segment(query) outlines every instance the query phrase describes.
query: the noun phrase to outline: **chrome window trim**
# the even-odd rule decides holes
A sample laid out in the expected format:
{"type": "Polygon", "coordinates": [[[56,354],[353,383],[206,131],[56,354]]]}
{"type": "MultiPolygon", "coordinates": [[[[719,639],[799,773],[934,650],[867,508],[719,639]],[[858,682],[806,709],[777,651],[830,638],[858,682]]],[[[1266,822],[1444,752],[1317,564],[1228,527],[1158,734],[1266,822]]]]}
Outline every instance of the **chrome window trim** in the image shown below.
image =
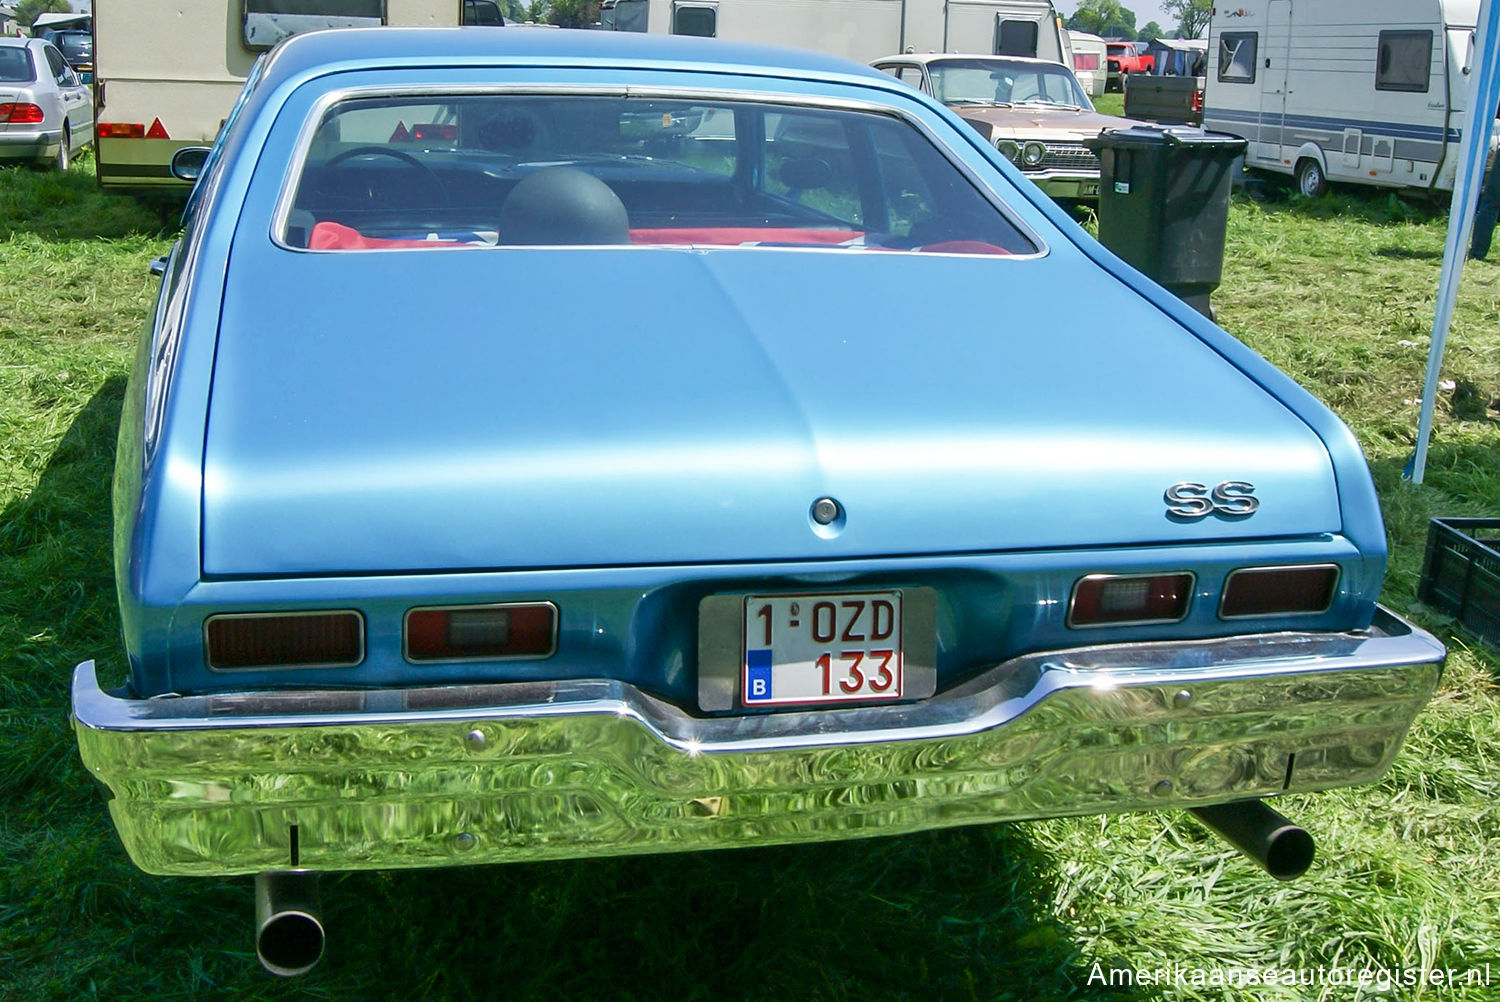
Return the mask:
{"type": "MultiPolygon", "coordinates": [[[[1038,232],[1016,214],[1002,196],[969,165],[951,154],[950,149],[927,124],[905,110],[875,101],[771,91],[748,94],[742,90],[696,87],[611,86],[588,84],[536,85],[461,84],[406,86],[373,85],[335,89],[318,97],[302,123],[280,189],[271,222],[270,241],[278,248],[295,253],[330,254],[403,252],[411,248],[389,248],[329,251],[289,246],[283,238],[297,186],[319,123],[329,107],[338,102],[373,97],[482,96],[491,95],[641,98],[651,100],[697,100],[733,104],[768,104],[810,109],[871,113],[896,118],[918,131],[974,188],[1002,217],[1037,248],[1033,253],[990,255],[1003,261],[1025,261],[1046,257],[1050,247],[1038,232]]],[[[704,249],[761,251],[772,250],[829,251],[823,247],[791,248],[724,247],[704,249]]],[[[611,250],[650,250],[672,245],[611,246],[611,250]]],[[[974,257],[979,255],[941,254],[932,255],[974,257]]],[[[471,67],[455,66],[442,69],[463,70],[471,67]]],[[[566,251],[579,247],[547,248],[566,251]]]]}
{"type": "Polygon", "coordinates": [[[367,654],[365,617],[360,610],[351,608],[308,610],[268,610],[249,612],[212,614],[204,619],[201,626],[204,665],[211,672],[221,674],[235,674],[257,671],[298,671],[312,669],[341,668],[355,667],[364,663],[367,654]],[[353,615],[358,625],[359,647],[357,660],[345,662],[326,662],[290,665],[269,664],[230,668],[217,667],[211,661],[208,629],[213,622],[230,619],[247,619],[282,618],[336,615],[353,615]]]}
{"type": "Polygon", "coordinates": [[[1187,570],[1170,570],[1153,572],[1121,574],[1102,573],[1088,574],[1075,581],[1070,593],[1065,624],[1068,629],[1082,630],[1150,625],[1168,625],[1183,622],[1191,612],[1197,584],[1197,573],[1187,570]],[[1085,624],[1076,623],[1074,617],[1074,607],[1078,590],[1086,582],[1105,580],[1149,579],[1159,577],[1185,575],[1189,578],[1188,599],[1181,616],[1174,618],[1123,620],[1085,624]]]}
{"type": "Polygon", "coordinates": [[[1276,565],[1253,565],[1234,569],[1226,575],[1220,594],[1217,612],[1218,619],[1229,622],[1268,618],[1317,616],[1327,613],[1336,601],[1342,578],[1342,566],[1332,561],[1308,564],[1276,565]],[[1231,582],[1236,575],[1248,572],[1259,572],[1327,569],[1334,569],[1335,575],[1327,603],[1321,609],[1298,612],[1279,612],[1226,615],[1223,610],[1224,602],[1231,582]]]}
{"type": "Polygon", "coordinates": [[[511,661],[526,660],[546,660],[557,653],[560,624],[560,611],[555,603],[549,600],[478,604],[455,604],[413,607],[408,609],[402,618],[402,657],[408,664],[419,665],[511,661]],[[477,611],[537,607],[548,607],[552,613],[549,649],[544,654],[502,655],[486,655],[470,657],[440,658],[416,658],[411,655],[409,644],[409,620],[412,614],[422,612],[463,611],[477,611]]]}

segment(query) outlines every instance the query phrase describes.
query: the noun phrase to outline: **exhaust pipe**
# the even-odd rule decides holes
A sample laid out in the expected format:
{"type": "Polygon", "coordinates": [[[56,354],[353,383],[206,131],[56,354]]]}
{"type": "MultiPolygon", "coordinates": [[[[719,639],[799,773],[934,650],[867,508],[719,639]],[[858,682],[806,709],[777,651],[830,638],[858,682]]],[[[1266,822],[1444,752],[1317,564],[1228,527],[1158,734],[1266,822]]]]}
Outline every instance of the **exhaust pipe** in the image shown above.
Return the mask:
{"type": "Polygon", "coordinates": [[[325,933],[319,910],[316,874],[310,871],[284,871],[257,874],[255,878],[255,928],[257,957],[267,971],[285,978],[306,974],[319,962],[324,953],[325,933]]]}
{"type": "Polygon", "coordinates": [[[1313,861],[1315,850],[1313,839],[1304,829],[1294,824],[1260,800],[1248,800],[1226,804],[1188,808],[1197,819],[1279,880],[1290,880],[1305,873],[1313,861]]]}

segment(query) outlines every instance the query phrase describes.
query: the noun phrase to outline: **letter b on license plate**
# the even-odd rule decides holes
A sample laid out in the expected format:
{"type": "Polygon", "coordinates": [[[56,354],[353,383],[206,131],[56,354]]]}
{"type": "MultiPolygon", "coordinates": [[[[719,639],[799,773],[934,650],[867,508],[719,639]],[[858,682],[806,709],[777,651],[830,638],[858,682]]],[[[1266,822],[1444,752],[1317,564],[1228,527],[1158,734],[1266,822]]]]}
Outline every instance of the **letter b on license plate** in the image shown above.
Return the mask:
{"type": "Polygon", "coordinates": [[[822,704],[902,698],[903,692],[902,655],[902,597],[899,591],[763,596],[747,596],[744,606],[742,699],[743,705],[822,704]]]}

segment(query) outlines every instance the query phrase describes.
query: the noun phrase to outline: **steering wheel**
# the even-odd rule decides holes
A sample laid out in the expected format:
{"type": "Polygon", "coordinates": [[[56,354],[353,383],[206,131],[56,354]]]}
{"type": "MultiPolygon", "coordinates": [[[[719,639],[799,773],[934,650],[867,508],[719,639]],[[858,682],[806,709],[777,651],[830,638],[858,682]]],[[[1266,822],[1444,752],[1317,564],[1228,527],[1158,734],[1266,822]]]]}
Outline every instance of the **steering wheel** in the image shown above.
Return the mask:
{"type": "Polygon", "coordinates": [[[358,157],[383,156],[391,158],[407,166],[413,167],[423,174],[436,194],[438,203],[446,206],[448,202],[446,187],[437,173],[431,168],[415,157],[402,151],[380,146],[360,146],[342,152],[328,159],[323,165],[324,169],[333,168],[358,157]]]}

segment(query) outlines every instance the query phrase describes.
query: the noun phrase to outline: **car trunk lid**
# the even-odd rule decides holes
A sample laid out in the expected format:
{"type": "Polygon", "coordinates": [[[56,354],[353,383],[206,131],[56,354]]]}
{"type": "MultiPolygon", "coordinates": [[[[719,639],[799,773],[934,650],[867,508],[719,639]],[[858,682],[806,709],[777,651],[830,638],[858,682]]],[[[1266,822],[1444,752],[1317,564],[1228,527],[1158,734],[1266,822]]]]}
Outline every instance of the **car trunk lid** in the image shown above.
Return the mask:
{"type": "Polygon", "coordinates": [[[276,255],[283,266],[253,282],[248,269],[230,269],[214,376],[204,465],[203,568],[210,575],[261,575],[748,561],[1203,541],[1338,532],[1341,520],[1327,450],[1301,420],[1155,307],[1066,247],[1036,259],[880,253],[854,250],[508,249],[276,255]],[[1252,484],[1260,508],[1251,516],[1172,517],[1163,493],[1183,481],[1211,487],[1230,480],[1252,484]],[[825,527],[810,514],[819,498],[835,498],[842,515],[825,527]]]}

